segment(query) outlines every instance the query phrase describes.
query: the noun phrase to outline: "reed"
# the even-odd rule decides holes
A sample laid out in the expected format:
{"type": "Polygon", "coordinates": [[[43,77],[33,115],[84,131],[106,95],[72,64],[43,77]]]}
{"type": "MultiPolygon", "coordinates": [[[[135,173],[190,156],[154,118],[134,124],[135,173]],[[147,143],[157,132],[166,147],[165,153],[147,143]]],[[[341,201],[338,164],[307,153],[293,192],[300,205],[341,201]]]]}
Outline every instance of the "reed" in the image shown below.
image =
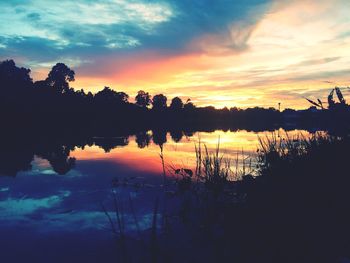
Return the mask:
{"type": "MultiPolygon", "coordinates": [[[[171,167],[166,171],[165,160],[162,149],[160,156],[162,162],[164,182],[156,198],[153,209],[153,218],[150,232],[140,244],[145,247],[146,258],[151,262],[162,262],[166,258],[176,258],[178,262],[184,262],[187,253],[203,253],[202,262],[224,261],[232,250],[243,251],[238,257],[243,262],[269,262],[270,256],[275,254],[275,248],[288,251],[285,255],[293,256],[304,252],[303,246],[308,245],[300,241],[305,240],[323,249],[310,256],[314,259],[307,262],[318,262],[317,257],[326,251],[337,251],[338,247],[342,247],[349,241],[346,237],[350,235],[348,207],[350,178],[348,174],[346,153],[350,147],[350,139],[331,136],[325,133],[317,133],[307,138],[301,134],[294,136],[273,133],[264,137],[259,137],[257,160],[246,155],[242,148],[234,158],[227,158],[222,150],[219,139],[215,148],[211,150],[199,140],[195,147],[196,165],[195,170],[171,167]],[[177,176],[177,184],[173,184],[169,177],[164,181],[169,169],[177,176]],[[183,240],[193,240],[199,237],[200,243],[191,242],[191,248],[187,251],[183,240]],[[327,237],[322,239],[317,236],[319,225],[327,237]],[[252,163],[257,163],[257,167],[253,169],[252,163]],[[167,227],[170,231],[160,231],[167,227]],[[202,249],[201,245],[211,249],[202,249]],[[176,193],[169,196],[170,191],[176,193]],[[310,228],[312,235],[308,235],[310,228]],[[333,236],[334,231],[339,234],[333,236]],[[343,231],[349,235],[342,235],[343,231]],[[228,248],[228,244],[235,244],[228,248]],[[213,258],[206,256],[211,254],[213,258]]],[[[126,234],[123,221],[124,210],[119,196],[114,195],[116,215],[111,217],[102,205],[104,211],[112,227],[112,231],[118,236],[126,234]]],[[[121,243],[122,261],[127,262],[133,255],[128,255],[125,243],[121,243]]],[[[140,231],[130,195],[129,202],[137,230],[140,231]]],[[[122,184],[122,186],[133,186],[130,184],[122,184]]]]}
{"type": "Polygon", "coordinates": [[[213,151],[210,151],[207,146],[200,141],[195,145],[196,165],[195,173],[198,178],[207,185],[215,187],[222,185],[228,182],[237,181],[241,179],[246,175],[253,173],[252,160],[251,156],[246,156],[242,148],[242,152],[237,152],[237,156],[235,159],[226,157],[221,151],[220,144],[220,139],[219,137],[216,147],[213,151]]]}
{"type": "MultiPolygon", "coordinates": [[[[259,143],[257,160],[258,166],[258,173],[262,174],[266,168],[267,169],[272,166],[277,166],[278,162],[282,169],[283,168],[282,163],[283,161],[285,166],[287,163],[292,164],[299,160],[305,159],[309,155],[314,153],[318,151],[321,153],[323,153],[322,149],[328,145],[336,146],[341,138],[330,136],[325,133],[318,132],[308,138],[301,134],[292,137],[287,133],[281,136],[277,136],[276,133],[272,133],[270,136],[260,137],[258,139],[259,143]]],[[[325,152],[324,154],[330,154],[329,152],[325,152]]]]}

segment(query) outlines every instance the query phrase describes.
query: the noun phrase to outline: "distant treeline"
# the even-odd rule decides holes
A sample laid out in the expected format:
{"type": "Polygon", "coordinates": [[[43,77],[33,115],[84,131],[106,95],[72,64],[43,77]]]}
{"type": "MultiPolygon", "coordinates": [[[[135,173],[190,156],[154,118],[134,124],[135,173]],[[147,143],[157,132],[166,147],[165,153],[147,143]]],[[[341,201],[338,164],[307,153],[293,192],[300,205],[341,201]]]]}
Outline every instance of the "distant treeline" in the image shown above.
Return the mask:
{"type": "MultiPolygon", "coordinates": [[[[325,109],[318,110],[314,107],[304,111],[296,111],[289,109],[282,112],[274,108],[262,108],[258,107],[245,109],[231,108],[216,109],[212,106],[206,107],[196,107],[189,98],[185,103],[178,96],[169,100],[164,94],[157,94],[152,97],[149,93],[141,90],[135,96],[135,103],[129,102],[130,97],[127,93],[106,87],[95,94],[81,90],[75,90],[68,84],[75,80],[75,72],[63,63],[57,63],[51,70],[46,79],[34,82],[30,76],[30,69],[17,67],[13,60],[0,61],[0,116],[3,128],[11,131],[13,127],[22,132],[27,129],[49,132],[63,131],[68,132],[82,132],[91,135],[105,135],[109,133],[113,134],[116,130],[127,133],[153,129],[176,130],[225,129],[237,128],[255,130],[263,130],[293,125],[310,127],[324,125],[325,121],[334,119],[329,117],[325,109]]],[[[346,112],[345,117],[349,116],[349,106],[345,103],[341,108],[341,112],[346,112]]],[[[335,103],[336,107],[342,103],[335,103]]]]}

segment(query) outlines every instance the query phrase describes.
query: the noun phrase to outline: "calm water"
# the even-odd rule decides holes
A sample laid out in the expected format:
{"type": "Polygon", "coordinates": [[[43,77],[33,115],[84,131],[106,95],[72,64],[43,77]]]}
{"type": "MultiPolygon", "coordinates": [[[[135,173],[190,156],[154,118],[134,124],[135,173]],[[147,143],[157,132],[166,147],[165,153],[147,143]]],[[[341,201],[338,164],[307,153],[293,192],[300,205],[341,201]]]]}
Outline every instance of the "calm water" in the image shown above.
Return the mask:
{"type": "MultiPolygon", "coordinates": [[[[27,171],[18,172],[15,176],[0,175],[0,243],[2,262],[116,262],[117,253],[115,247],[114,237],[107,217],[102,206],[114,217],[112,186],[126,178],[129,186],[116,188],[116,194],[122,209],[125,228],[129,235],[136,237],[139,232],[147,232],[152,224],[152,212],[155,198],[159,195],[162,179],[162,165],[160,159],[160,147],[150,139],[150,134],[143,142],[134,136],[123,138],[125,146],[109,147],[101,147],[93,145],[82,148],[77,147],[70,152],[70,156],[76,158],[76,164],[69,172],[64,175],[57,174],[48,160],[36,156],[32,162],[32,168],[27,171]],[[138,223],[138,229],[135,223],[135,216],[138,223]],[[134,208],[132,213],[130,206],[134,208]]],[[[195,159],[194,146],[200,140],[211,150],[215,148],[219,139],[222,152],[228,157],[237,158],[237,154],[248,156],[255,157],[258,136],[264,136],[271,133],[257,133],[244,131],[232,132],[217,131],[212,133],[197,133],[190,136],[173,135],[167,134],[163,150],[166,168],[174,167],[193,168],[195,159]]],[[[291,135],[302,133],[308,137],[309,133],[305,131],[290,131],[291,135]]],[[[282,129],[275,133],[281,136],[285,135],[282,129]]]]}

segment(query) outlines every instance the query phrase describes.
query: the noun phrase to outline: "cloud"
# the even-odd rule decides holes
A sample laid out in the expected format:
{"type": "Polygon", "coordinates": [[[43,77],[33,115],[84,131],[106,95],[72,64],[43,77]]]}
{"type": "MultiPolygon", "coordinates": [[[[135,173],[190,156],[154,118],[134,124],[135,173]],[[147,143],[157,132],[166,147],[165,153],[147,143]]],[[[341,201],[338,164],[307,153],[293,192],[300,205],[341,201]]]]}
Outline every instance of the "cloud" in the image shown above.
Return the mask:
{"type": "Polygon", "coordinates": [[[0,28],[0,44],[4,50],[0,57],[20,57],[24,60],[30,62],[33,57],[41,62],[63,57],[72,56],[78,56],[82,57],[86,54],[94,54],[98,56],[101,52],[108,53],[115,49],[124,49],[133,48],[141,45],[139,36],[151,34],[156,26],[167,21],[173,16],[172,11],[167,3],[154,3],[135,1],[115,0],[95,1],[87,1],[79,0],[74,2],[65,0],[48,5],[46,0],[34,0],[29,3],[25,1],[8,1],[0,3],[0,22],[8,26],[0,28]]]}
{"type": "MultiPolygon", "coordinates": [[[[244,3],[237,3],[233,1],[217,0],[214,5],[210,0],[204,1],[149,1],[135,0],[131,1],[121,0],[105,0],[93,1],[85,0],[71,1],[63,0],[58,3],[49,5],[44,0],[33,0],[29,3],[21,1],[7,1],[0,4],[1,9],[0,22],[12,21],[9,25],[0,29],[0,33],[7,41],[8,55],[19,54],[26,58],[27,52],[15,45],[20,37],[24,46],[39,45],[29,41],[34,38],[51,41],[51,52],[56,53],[58,58],[61,54],[66,56],[77,53],[98,55],[102,53],[109,55],[112,49],[127,49],[131,48],[154,49],[166,52],[180,52],[184,49],[193,48],[200,49],[200,45],[188,47],[191,40],[203,35],[213,35],[225,40],[224,47],[231,49],[242,49],[250,34],[246,27],[251,28],[258,20],[266,5],[270,1],[264,0],[251,0],[244,3]],[[252,10],[259,10],[251,14],[247,14],[252,10]],[[233,25],[235,21],[240,25],[233,25]]],[[[40,55],[33,46],[31,56],[40,55]]]]}
{"type": "Polygon", "coordinates": [[[350,49],[349,20],[350,3],[346,0],[298,0],[294,1],[260,0],[233,1],[223,0],[203,0],[199,1],[177,0],[82,0],[74,1],[62,0],[58,3],[49,5],[44,0],[16,1],[0,2],[1,13],[0,18],[1,22],[11,21],[8,27],[0,27],[0,59],[12,57],[21,65],[32,67],[34,79],[42,78],[56,62],[61,61],[72,67],[78,75],[73,86],[95,92],[105,85],[134,94],[140,89],[145,89],[153,94],[161,92],[169,96],[176,94],[185,94],[201,105],[213,103],[221,106],[225,103],[235,106],[251,106],[252,102],[268,106],[275,105],[271,91],[279,89],[286,94],[283,98],[280,92],[277,99],[286,98],[290,106],[301,107],[307,103],[300,102],[300,89],[307,91],[311,89],[320,90],[328,85],[324,80],[346,84],[349,80],[350,49]],[[219,92],[221,97],[211,101],[219,92]]]}
{"type": "Polygon", "coordinates": [[[338,60],[342,58],[338,56],[339,57],[327,57],[318,59],[314,59],[304,60],[296,64],[289,66],[291,67],[308,66],[323,64],[330,63],[338,60]]]}
{"type": "Polygon", "coordinates": [[[40,209],[46,209],[54,207],[61,203],[63,199],[69,196],[71,192],[68,191],[57,194],[59,195],[52,195],[47,197],[39,198],[23,198],[19,199],[13,198],[9,198],[0,201],[0,208],[1,214],[0,221],[10,215],[23,216],[33,213],[40,209]]]}

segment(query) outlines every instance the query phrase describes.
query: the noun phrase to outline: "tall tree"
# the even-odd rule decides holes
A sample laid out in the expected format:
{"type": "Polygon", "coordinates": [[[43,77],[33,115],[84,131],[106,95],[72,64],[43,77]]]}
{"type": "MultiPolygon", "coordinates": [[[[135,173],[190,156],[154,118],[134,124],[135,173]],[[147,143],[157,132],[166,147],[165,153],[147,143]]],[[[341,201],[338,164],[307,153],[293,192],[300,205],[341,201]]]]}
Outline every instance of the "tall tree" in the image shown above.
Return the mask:
{"type": "Polygon", "coordinates": [[[75,72],[69,68],[69,67],[62,63],[57,63],[52,69],[49,73],[47,78],[46,81],[50,86],[54,88],[60,93],[65,93],[69,91],[69,82],[74,81],[75,79],[75,72]]]}
{"type": "Polygon", "coordinates": [[[152,105],[153,103],[153,109],[157,110],[161,110],[166,108],[167,106],[167,97],[162,94],[157,94],[159,95],[155,95],[153,98],[152,105]]]}
{"type": "Polygon", "coordinates": [[[184,105],[184,109],[187,111],[193,111],[196,107],[189,99],[188,102],[184,105]]]}
{"type": "Polygon", "coordinates": [[[1,88],[7,90],[2,90],[2,93],[7,93],[8,92],[13,93],[17,93],[16,95],[20,95],[17,91],[22,90],[29,88],[27,87],[31,87],[33,83],[31,78],[29,74],[30,74],[30,69],[22,68],[17,67],[14,61],[12,60],[7,60],[0,62],[0,74],[1,88]]]}
{"type": "Polygon", "coordinates": [[[117,92],[116,95],[117,101],[120,103],[128,103],[129,95],[124,92],[117,92]]]}
{"type": "Polygon", "coordinates": [[[184,105],[181,99],[181,98],[178,97],[174,97],[171,102],[170,107],[171,109],[176,110],[180,110],[182,109],[184,105]]]}
{"type": "MultiPolygon", "coordinates": [[[[33,83],[30,74],[30,69],[23,68],[17,67],[13,60],[8,60],[0,62],[0,115],[6,108],[6,111],[12,111],[23,110],[27,113],[28,105],[33,101],[31,100],[33,83]]],[[[6,115],[9,117],[11,115],[6,115]]]]}
{"type": "Polygon", "coordinates": [[[113,105],[115,106],[123,104],[128,102],[129,95],[124,92],[117,92],[114,90],[108,87],[105,87],[105,88],[97,93],[96,92],[95,98],[97,102],[98,103],[106,105],[113,105]]]}
{"type": "Polygon", "coordinates": [[[151,104],[151,97],[148,92],[146,92],[142,90],[139,90],[135,98],[136,104],[137,105],[141,107],[146,108],[151,104]]]}

